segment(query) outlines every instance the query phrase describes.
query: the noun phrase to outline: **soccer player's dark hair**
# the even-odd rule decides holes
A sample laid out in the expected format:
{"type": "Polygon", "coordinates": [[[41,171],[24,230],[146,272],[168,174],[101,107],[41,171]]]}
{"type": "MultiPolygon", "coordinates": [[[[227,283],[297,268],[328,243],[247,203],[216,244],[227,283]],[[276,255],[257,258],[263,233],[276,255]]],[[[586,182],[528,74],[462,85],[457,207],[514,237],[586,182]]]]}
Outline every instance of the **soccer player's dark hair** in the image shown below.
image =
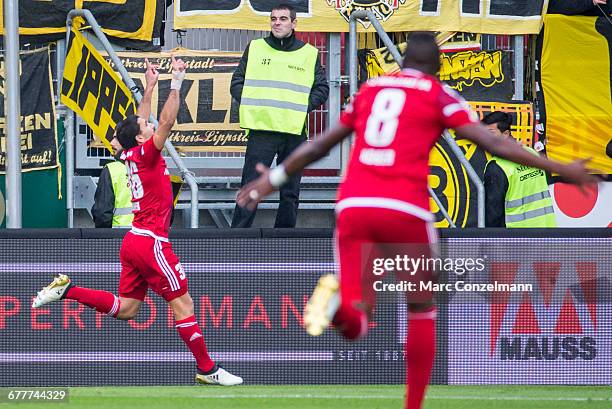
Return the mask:
{"type": "Polygon", "coordinates": [[[290,14],[290,17],[292,21],[296,19],[297,15],[296,10],[293,6],[285,3],[279,3],[278,5],[274,6],[271,10],[271,11],[278,10],[288,10],[290,14]]]}
{"type": "Polygon", "coordinates": [[[440,68],[440,59],[439,48],[437,44],[435,35],[431,32],[414,32],[409,36],[405,56],[402,64],[403,68],[414,68],[431,75],[436,75],[440,68]]]}
{"type": "Polygon", "coordinates": [[[481,122],[487,125],[497,124],[497,127],[502,133],[510,129],[512,123],[511,118],[509,114],[501,111],[493,111],[485,116],[481,122]]]}
{"type": "Polygon", "coordinates": [[[118,123],[115,130],[116,134],[116,137],[125,151],[137,145],[136,137],[140,132],[140,127],[137,120],[138,116],[134,115],[130,115],[118,123]]]}

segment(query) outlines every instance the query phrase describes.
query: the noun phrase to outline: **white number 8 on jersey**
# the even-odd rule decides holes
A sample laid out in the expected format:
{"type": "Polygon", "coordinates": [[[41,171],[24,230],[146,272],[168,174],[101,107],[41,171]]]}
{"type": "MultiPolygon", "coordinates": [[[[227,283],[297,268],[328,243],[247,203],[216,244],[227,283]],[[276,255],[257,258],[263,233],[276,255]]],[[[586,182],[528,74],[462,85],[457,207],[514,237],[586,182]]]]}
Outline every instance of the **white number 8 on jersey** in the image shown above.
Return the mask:
{"type": "Polygon", "coordinates": [[[364,135],[366,143],[373,147],[385,147],[391,144],[395,137],[399,122],[399,116],[404,108],[406,97],[404,90],[393,88],[383,89],[377,93],[368,118],[364,135]]]}

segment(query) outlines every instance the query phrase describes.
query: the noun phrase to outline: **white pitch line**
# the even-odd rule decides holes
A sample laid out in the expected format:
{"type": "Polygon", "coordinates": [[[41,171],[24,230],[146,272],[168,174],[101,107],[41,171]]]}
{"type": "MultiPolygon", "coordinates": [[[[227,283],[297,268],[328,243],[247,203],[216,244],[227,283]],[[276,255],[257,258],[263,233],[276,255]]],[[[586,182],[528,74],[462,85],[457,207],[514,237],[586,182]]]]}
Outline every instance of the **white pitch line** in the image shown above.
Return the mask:
{"type": "MultiPolygon", "coordinates": [[[[194,395],[193,398],[214,399],[235,399],[239,398],[258,399],[336,399],[353,400],[392,399],[399,400],[404,398],[404,396],[377,395],[359,396],[340,396],[309,394],[275,394],[271,395],[265,394],[254,394],[216,395],[194,395]]],[[[605,398],[595,397],[591,398],[569,397],[538,397],[516,396],[499,397],[481,396],[475,396],[465,395],[467,396],[454,395],[442,396],[428,395],[424,400],[481,400],[488,401],[493,400],[516,401],[568,401],[575,402],[598,401],[608,401],[612,402],[612,398],[605,398]]],[[[190,396],[181,396],[185,398],[190,396]]]]}

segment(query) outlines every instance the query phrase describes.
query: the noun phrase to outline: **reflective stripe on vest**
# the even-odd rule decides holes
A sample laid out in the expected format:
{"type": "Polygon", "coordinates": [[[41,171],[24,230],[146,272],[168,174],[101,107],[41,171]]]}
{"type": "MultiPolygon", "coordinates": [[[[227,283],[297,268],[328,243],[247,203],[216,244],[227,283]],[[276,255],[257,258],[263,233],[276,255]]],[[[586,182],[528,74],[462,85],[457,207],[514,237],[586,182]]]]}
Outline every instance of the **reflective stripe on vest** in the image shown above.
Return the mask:
{"type": "Polygon", "coordinates": [[[546,191],[542,192],[535,193],[535,194],[524,197],[523,198],[505,202],[505,206],[508,210],[508,208],[514,208],[526,204],[541,200],[550,197],[550,193],[547,189],[546,191]]]}
{"type": "Polygon", "coordinates": [[[551,205],[550,207],[548,207],[537,209],[514,215],[506,215],[506,223],[514,223],[523,221],[554,213],[554,209],[551,205]]]}
{"type": "Polygon", "coordinates": [[[127,227],[131,226],[133,218],[132,207],[132,197],[131,192],[128,186],[127,168],[122,162],[116,161],[106,165],[110,173],[115,200],[114,205],[114,209],[112,223],[112,227],[127,227]]]}
{"type": "Polygon", "coordinates": [[[315,68],[318,52],[316,48],[308,44],[295,51],[279,51],[269,46],[263,38],[250,42],[248,59],[240,105],[240,126],[245,129],[266,130],[301,135],[306,121],[310,92],[315,78],[315,68]]]}
{"type": "MultiPolygon", "coordinates": [[[[508,180],[508,188],[505,198],[505,220],[507,228],[532,227],[557,227],[551,196],[549,192],[545,172],[539,169],[518,164],[495,156],[493,160],[498,164],[505,174],[508,180]]],[[[525,147],[531,154],[538,155],[533,149],[525,147]]]]}

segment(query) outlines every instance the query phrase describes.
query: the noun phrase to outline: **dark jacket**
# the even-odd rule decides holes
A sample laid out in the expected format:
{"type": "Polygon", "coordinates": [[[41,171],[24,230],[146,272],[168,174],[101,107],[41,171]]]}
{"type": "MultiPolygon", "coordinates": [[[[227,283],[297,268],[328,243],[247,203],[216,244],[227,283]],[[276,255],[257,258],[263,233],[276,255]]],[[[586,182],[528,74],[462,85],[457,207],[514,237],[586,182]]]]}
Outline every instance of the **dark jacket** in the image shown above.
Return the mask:
{"type": "MultiPolygon", "coordinates": [[[[548,13],[551,14],[578,15],[582,14],[587,15],[601,15],[601,11],[598,7],[594,5],[592,0],[551,0],[548,7],[548,13]]],[[[601,8],[606,12],[610,13],[611,9],[610,8],[611,3],[609,0],[608,4],[600,5],[601,8]]]]}
{"type": "Polygon", "coordinates": [[[509,186],[508,178],[499,165],[493,160],[487,164],[484,176],[485,198],[485,227],[506,227],[505,222],[505,196],[509,186]]]}
{"type": "MultiPolygon", "coordinates": [[[[313,85],[310,92],[309,101],[308,112],[310,112],[326,102],[329,95],[329,86],[326,79],[326,74],[321,64],[319,54],[315,66],[315,76],[313,85]]],[[[231,79],[230,92],[232,96],[236,101],[240,102],[244,83],[249,51],[249,44],[245,50],[241,59],[231,79]]],[[[280,51],[294,51],[299,49],[305,45],[305,43],[295,38],[295,31],[289,37],[282,39],[278,39],[271,34],[264,40],[273,48],[280,51]]]]}
{"type": "Polygon", "coordinates": [[[97,187],[95,193],[94,204],[91,209],[93,220],[96,228],[112,228],[112,222],[115,204],[115,198],[111,176],[108,167],[104,166],[100,174],[97,187]]]}

